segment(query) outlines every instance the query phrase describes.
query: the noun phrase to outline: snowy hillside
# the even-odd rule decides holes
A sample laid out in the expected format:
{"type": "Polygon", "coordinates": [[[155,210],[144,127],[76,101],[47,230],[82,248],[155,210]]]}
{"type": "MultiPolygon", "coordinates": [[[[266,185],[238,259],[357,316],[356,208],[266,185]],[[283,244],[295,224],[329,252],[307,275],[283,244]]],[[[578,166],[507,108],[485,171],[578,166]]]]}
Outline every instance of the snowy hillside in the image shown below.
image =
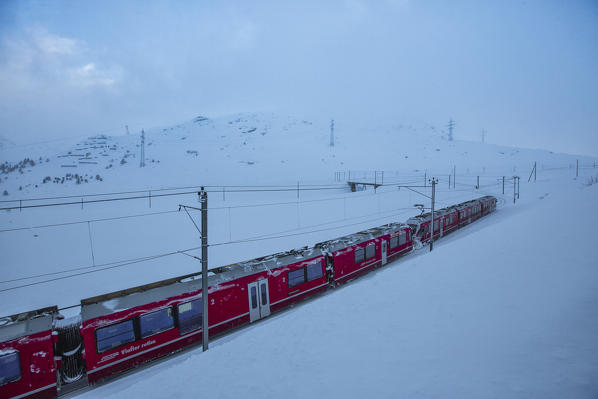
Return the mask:
{"type": "MultiPolygon", "coordinates": [[[[84,195],[92,192],[129,191],[188,185],[219,185],[244,184],[259,175],[261,184],[287,184],[299,181],[328,181],[336,171],[357,170],[385,170],[407,175],[427,170],[446,175],[457,165],[459,174],[518,173],[528,172],[536,160],[540,169],[575,164],[576,157],[542,151],[520,149],[466,142],[448,142],[442,128],[427,124],[422,125],[398,124],[390,126],[355,125],[336,120],[335,133],[335,147],[329,147],[329,121],[312,121],[273,114],[240,114],[228,117],[212,119],[200,116],[175,126],[145,130],[145,168],[140,168],[140,133],[120,136],[95,135],[71,145],[69,141],[17,147],[6,145],[0,148],[0,162],[4,165],[0,175],[0,190],[8,193],[3,199],[18,199],[50,194],[84,195]]],[[[581,162],[590,163],[590,158],[582,158],[581,162]]]]}

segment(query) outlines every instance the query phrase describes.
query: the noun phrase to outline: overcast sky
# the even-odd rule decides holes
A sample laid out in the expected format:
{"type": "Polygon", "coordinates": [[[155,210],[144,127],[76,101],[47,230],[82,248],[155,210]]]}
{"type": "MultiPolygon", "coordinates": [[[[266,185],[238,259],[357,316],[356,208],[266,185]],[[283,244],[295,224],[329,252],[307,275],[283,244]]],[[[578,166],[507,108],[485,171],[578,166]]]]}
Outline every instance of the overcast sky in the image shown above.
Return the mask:
{"type": "Polygon", "coordinates": [[[357,117],[389,123],[433,123],[445,125],[451,116],[457,123],[456,138],[479,140],[482,129],[487,129],[487,142],[598,156],[598,1],[507,1],[323,0],[273,1],[1,1],[0,6],[0,135],[17,144],[105,132],[122,134],[127,123],[133,131],[146,127],[174,124],[199,115],[216,116],[248,111],[273,111],[304,117],[333,117],[338,121],[349,121],[357,117]]]}

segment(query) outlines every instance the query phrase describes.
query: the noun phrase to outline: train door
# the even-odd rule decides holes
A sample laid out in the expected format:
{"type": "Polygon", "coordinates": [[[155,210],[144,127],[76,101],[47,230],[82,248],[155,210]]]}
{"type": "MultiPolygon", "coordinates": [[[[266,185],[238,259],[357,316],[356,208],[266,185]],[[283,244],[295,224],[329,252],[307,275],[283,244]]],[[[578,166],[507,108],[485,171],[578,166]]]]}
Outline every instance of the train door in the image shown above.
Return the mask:
{"type": "Polygon", "coordinates": [[[382,265],[385,265],[387,262],[387,242],[384,238],[382,241],[381,248],[381,259],[382,265]]]}
{"type": "Polygon", "coordinates": [[[248,284],[249,305],[250,321],[251,322],[255,321],[270,315],[270,304],[268,286],[268,279],[264,279],[248,284]]]}

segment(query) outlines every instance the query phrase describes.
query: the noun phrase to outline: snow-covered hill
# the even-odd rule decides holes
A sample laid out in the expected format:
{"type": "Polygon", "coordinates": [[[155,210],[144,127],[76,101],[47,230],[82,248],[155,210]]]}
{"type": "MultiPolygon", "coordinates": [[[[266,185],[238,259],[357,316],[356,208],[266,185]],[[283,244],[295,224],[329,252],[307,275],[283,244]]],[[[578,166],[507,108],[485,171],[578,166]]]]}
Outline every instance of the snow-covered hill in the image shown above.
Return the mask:
{"type": "MultiPolygon", "coordinates": [[[[70,141],[15,148],[9,145],[0,146],[0,161],[4,166],[0,174],[0,190],[9,193],[1,199],[17,199],[57,193],[79,195],[93,192],[152,189],[194,184],[215,185],[243,184],[258,177],[261,183],[285,184],[298,181],[327,181],[336,171],[359,170],[384,170],[406,175],[426,170],[440,174],[451,173],[453,166],[457,166],[459,175],[528,173],[536,160],[539,169],[575,164],[577,157],[536,150],[528,150],[467,142],[448,142],[442,128],[427,124],[420,125],[398,124],[388,126],[358,125],[335,121],[335,147],[329,147],[329,121],[310,121],[289,116],[251,113],[213,119],[201,116],[174,126],[145,130],[145,168],[140,168],[140,134],[117,136],[95,135],[71,145],[70,141]]],[[[590,158],[582,158],[581,162],[590,163],[590,158]]]]}

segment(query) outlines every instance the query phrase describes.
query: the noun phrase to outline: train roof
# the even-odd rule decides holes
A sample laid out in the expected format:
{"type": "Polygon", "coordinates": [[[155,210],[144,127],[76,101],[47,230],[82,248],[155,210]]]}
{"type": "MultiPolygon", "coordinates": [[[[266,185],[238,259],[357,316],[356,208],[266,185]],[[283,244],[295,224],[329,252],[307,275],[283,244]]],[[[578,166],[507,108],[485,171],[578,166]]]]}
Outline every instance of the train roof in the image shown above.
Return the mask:
{"type": "Polygon", "coordinates": [[[21,337],[26,336],[45,331],[51,330],[54,316],[58,314],[58,310],[57,306],[53,306],[31,311],[4,317],[0,317],[0,342],[2,342],[21,337]]]}
{"type": "Polygon", "coordinates": [[[392,234],[409,227],[403,223],[390,223],[384,225],[372,228],[355,233],[335,239],[319,243],[315,247],[320,249],[325,252],[332,252],[354,245],[388,234],[392,234]]]}
{"type": "MultiPolygon", "coordinates": [[[[126,289],[81,300],[81,314],[84,321],[127,309],[197,291],[202,290],[202,273],[198,272],[126,289]]],[[[302,248],[211,269],[208,273],[208,283],[210,293],[218,289],[219,285],[247,276],[275,269],[322,256],[323,252],[317,248],[302,248]]]]}

